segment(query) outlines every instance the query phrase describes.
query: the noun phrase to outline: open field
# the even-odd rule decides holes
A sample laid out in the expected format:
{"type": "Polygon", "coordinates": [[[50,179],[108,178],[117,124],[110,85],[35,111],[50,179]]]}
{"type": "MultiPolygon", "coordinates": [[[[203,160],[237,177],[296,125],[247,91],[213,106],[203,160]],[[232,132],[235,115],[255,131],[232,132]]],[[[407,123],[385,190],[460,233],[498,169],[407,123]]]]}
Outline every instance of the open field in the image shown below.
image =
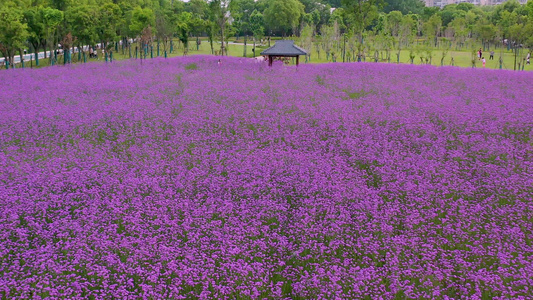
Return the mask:
{"type": "Polygon", "coordinates": [[[146,60],[142,66],[134,60],[78,65],[67,67],[1,72],[0,114],[0,299],[392,299],[531,299],[533,282],[533,118],[533,73],[462,68],[363,63],[265,67],[248,59],[211,57],[191,56],[180,58],[146,60]]]}
{"type": "MultiPolygon", "coordinates": [[[[484,55],[487,61],[486,68],[491,69],[500,69],[499,56],[503,57],[502,69],[509,70],[514,70],[514,55],[511,51],[495,49],[495,55],[494,60],[489,60],[489,51],[485,51],[484,55]]],[[[453,66],[472,68],[472,54],[468,51],[454,50],[448,52],[443,61],[443,66],[451,66],[453,56],[453,66]]],[[[211,55],[211,50],[209,42],[203,38],[197,51],[195,40],[191,41],[189,46],[188,55],[211,55]]],[[[240,57],[244,57],[244,51],[243,38],[237,40],[233,39],[230,41],[238,43],[228,45],[228,56],[240,57]]],[[[323,51],[318,55],[314,46],[311,52],[311,60],[307,63],[328,63],[332,62],[332,58],[327,58],[323,51]]],[[[443,51],[440,49],[433,50],[432,66],[441,66],[441,59],[443,51]]],[[[168,57],[184,56],[183,46],[176,41],[173,53],[167,52],[168,57]]],[[[409,50],[403,49],[400,54],[400,64],[411,64],[409,54],[409,50]]],[[[123,55],[122,50],[113,53],[115,60],[122,60],[129,59],[129,52],[126,48],[123,55]]],[[[248,41],[246,56],[253,57],[253,45],[248,41]]],[[[269,47],[256,45],[256,56],[259,56],[260,52],[269,47]]],[[[391,59],[390,63],[397,64],[396,50],[391,53],[391,59]]],[[[49,66],[49,59],[40,59],[40,67],[49,66]]],[[[519,63],[523,63],[523,57],[528,53],[524,52],[518,57],[517,68],[519,63]]],[[[422,64],[418,53],[413,63],[417,65],[422,64]]],[[[105,59],[100,55],[98,60],[94,59],[88,59],[89,62],[102,61],[105,59]]],[[[337,51],[337,62],[342,62],[341,52],[337,51]]],[[[533,70],[533,65],[525,65],[524,70],[530,71],[533,70]]],[[[476,59],[476,68],[482,68],[482,62],[476,59]]],[[[220,43],[215,43],[214,50],[219,52],[220,48],[220,43]]],[[[78,55],[74,53],[73,58],[74,63],[78,63],[78,55]]],[[[156,43],[154,43],[153,56],[157,57],[156,43]]],[[[387,63],[388,61],[380,56],[379,63],[387,63]]],[[[366,62],[374,62],[373,57],[366,57],[366,62]]],[[[163,48],[161,45],[159,58],[164,56],[163,48]]],[[[57,59],[63,64],[63,57],[57,59]]],[[[305,63],[304,57],[301,57],[301,63],[305,63]]],[[[26,62],[26,67],[30,66],[29,62],[26,62]]],[[[135,56],[134,50],[132,50],[132,55],[135,56]]],[[[276,42],[272,39],[272,45],[276,42]]],[[[150,57],[150,53],[148,53],[148,60],[150,57]]],[[[292,60],[292,65],[296,62],[292,60]]],[[[134,49],[135,45],[131,46],[134,49]]]]}
{"type": "MultiPolygon", "coordinates": [[[[191,41],[188,51],[188,55],[211,55],[211,50],[209,42],[206,40],[202,40],[199,48],[197,51],[195,41],[191,41]]],[[[228,56],[243,57],[244,53],[244,45],[238,44],[229,44],[228,48],[228,56]]],[[[184,56],[184,51],[183,46],[176,41],[174,41],[175,45],[174,50],[171,54],[168,47],[167,52],[167,57],[171,58],[172,57],[184,56]]],[[[129,59],[129,50],[126,48],[123,53],[121,49],[118,51],[113,51],[113,60],[124,60],[129,59]]],[[[99,50],[99,55],[98,59],[86,57],[88,62],[106,61],[99,50]]],[[[39,67],[45,67],[50,66],[50,62],[49,58],[39,60],[39,67]]],[[[253,51],[252,53],[253,45],[248,43],[246,57],[253,57],[253,51]]],[[[78,54],[75,52],[72,56],[73,63],[78,63],[83,60],[80,55],[80,61],[78,54]]],[[[157,54],[157,48],[156,43],[154,43],[153,54],[154,58],[158,57],[157,54]]],[[[214,51],[220,51],[220,43],[214,43],[214,51]]],[[[163,47],[161,44],[160,49],[159,57],[164,57],[164,52],[163,47]]],[[[257,57],[262,50],[268,48],[257,46],[257,57]]],[[[132,44],[132,52],[133,60],[135,57],[135,46],[138,44],[132,44]]],[[[63,65],[63,55],[58,56],[59,65],[63,65]]],[[[30,62],[26,60],[25,65],[26,68],[30,68],[30,62]]],[[[150,59],[150,52],[148,52],[147,59],[150,59]]],[[[17,63],[17,68],[21,68],[21,65],[17,63]]],[[[34,61],[32,66],[36,68],[34,61]]],[[[138,57],[140,59],[140,52],[138,57]]]]}
{"type": "MultiPolygon", "coordinates": [[[[486,62],[486,68],[493,69],[500,69],[499,57],[502,56],[503,60],[502,69],[510,70],[514,70],[514,54],[510,51],[499,51],[495,51],[494,60],[489,60],[490,51],[486,51],[484,55],[486,62]]],[[[453,58],[453,66],[472,68],[472,56],[471,52],[465,51],[448,51],[443,61],[443,66],[452,66],[452,56],[453,58]]],[[[331,62],[331,59],[327,59],[326,54],[322,51],[319,56],[315,49],[311,53],[311,63],[324,63],[331,62]]],[[[433,53],[431,65],[437,66],[441,66],[441,60],[443,51],[435,49],[432,53],[433,53]]],[[[411,64],[408,50],[402,50],[400,53],[400,64],[411,64]]],[[[391,59],[390,63],[397,63],[396,49],[391,52],[391,59]]],[[[412,62],[417,65],[421,65],[420,55],[416,55],[416,57],[412,62]]],[[[476,68],[483,68],[482,63],[480,60],[476,60],[476,68]]],[[[526,65],[523,70],[533,70],[533,65],[526,65]]],[[[342,57],[337,51],[337,62],[342,62],[342,57]]],[[[366,62],[374,62],[374,57],[366,57],[366,62]]],[[[380,56],[379,63],[389,62],[380,56]]],[[[522,62],[523,57],[518,57],[517,67],[518,69],[518,62],[522,62]]],[[[386,57],[385,51],[382,51],[384,57],[386,57]]],[[[522,55],[525,56],[527,52],[522,55]]]]}

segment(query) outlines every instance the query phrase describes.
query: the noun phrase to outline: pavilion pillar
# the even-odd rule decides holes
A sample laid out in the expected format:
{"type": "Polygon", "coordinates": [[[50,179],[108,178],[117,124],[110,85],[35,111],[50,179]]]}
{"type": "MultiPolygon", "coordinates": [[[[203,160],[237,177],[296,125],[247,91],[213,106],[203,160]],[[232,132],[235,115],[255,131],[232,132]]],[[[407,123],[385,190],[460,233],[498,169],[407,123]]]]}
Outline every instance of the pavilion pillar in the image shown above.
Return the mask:
{"type": "Polygon", "coordinates": [[[300,65],[299,64],[299,56],[296,56],[296,66],[300,65]]]}
{"type": "Polygon", "coordinates": [[[269,66],[272,66],[273,64],[273,57],[270,55],[268,56],[269,60],[269,66]]]}

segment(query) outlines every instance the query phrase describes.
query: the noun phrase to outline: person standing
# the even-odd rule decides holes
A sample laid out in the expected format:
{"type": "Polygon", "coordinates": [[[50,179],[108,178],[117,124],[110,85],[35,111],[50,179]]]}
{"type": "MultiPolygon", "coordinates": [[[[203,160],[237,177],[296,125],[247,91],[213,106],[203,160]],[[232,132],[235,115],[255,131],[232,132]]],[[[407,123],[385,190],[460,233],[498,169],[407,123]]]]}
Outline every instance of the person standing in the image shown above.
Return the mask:
{"type": "Polygon", "coordinates": [[[490,50],[490,55],[489,60],[494,60],[494,55],[495,53],[493,49],[491,52],[490,50]]]}
{"type": "Polygon", "coordinates": [[[480,61],[482,58],[482,49],[480,48],[478,52],[479,58],[480,61]]]}
{"type": "Polygon", "coordinates": [[[484,57],[482,57],[483,68],[487,67],[486,66],[486,61],[484,57]]]}
{"type": "Polygon", "coordinates": [[[530,60],[531,54],[529,51],[526,58],[526,64],[529,65],[530,65],[530,60]]]}

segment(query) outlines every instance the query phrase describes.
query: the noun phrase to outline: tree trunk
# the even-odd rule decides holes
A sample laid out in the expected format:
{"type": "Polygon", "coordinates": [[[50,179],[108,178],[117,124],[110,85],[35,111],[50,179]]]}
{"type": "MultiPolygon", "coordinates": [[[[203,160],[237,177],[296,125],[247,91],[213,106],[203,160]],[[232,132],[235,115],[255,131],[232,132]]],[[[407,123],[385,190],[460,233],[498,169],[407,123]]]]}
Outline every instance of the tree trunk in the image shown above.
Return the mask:
{"type": "Polygon", "coordinates": [[[244,38],[244,44],[243,57],[246,57],[247,53],[246,54],[247,50],[247,35],[245,35],[244,38]]]}
{"type": "Polygon", "coordinates": [[[25,65],[24,64],[24,57],[23,50],[21,49],[19,49],[19,54],[21,66],[23,69],[25,65]]]}
{"type": "Polygon", "coordinates": [[[12,69],[15,69],[15,51],[13,51],[10,55],[10,64],[12,69]]]}
{"type": "Polygon", "coordinates": [[[515,49],[514,53],[515,51],[514,60],[514,69],[516,72],[517,60],[518,53],[517,48],[515,43],[515,47],[514,51],[515,49]]]}
{"type": "Polygon", "coordinates": [[[361,62],[363,43],[363,31],[361,31],[363,30],[359,31],[358,35],[358,39],[359,39],[360,46],[358,50],[358,62],[361,62]]]}
{"type": "Polygon", "coordinates": [[[225,49],[224,42],[225,26],[225,21],[221,26],[221,56],[224,56],[224,47],[225,49]]]}

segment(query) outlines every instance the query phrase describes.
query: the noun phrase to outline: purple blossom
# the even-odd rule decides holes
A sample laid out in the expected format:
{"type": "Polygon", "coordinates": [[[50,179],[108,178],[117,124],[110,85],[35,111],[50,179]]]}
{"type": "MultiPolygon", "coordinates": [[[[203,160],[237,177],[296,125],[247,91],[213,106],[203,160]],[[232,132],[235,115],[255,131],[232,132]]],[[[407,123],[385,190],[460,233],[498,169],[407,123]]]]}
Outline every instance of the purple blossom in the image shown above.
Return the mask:
{"type": "Polygon", "coordinates": [[[531,297],[533,211],[533,73],[366,63],[307,65],[296,68],[277,65],[272,68],[243,59],[227,58],[218,66],[218,58],[197,56],[175,59],[153,59],[140,66],[136,61],[0,72],[0,239],[0,299],[42,298],[95,299],[356,299],[431,298],[454,299],[526,299],[531,297]]]}

